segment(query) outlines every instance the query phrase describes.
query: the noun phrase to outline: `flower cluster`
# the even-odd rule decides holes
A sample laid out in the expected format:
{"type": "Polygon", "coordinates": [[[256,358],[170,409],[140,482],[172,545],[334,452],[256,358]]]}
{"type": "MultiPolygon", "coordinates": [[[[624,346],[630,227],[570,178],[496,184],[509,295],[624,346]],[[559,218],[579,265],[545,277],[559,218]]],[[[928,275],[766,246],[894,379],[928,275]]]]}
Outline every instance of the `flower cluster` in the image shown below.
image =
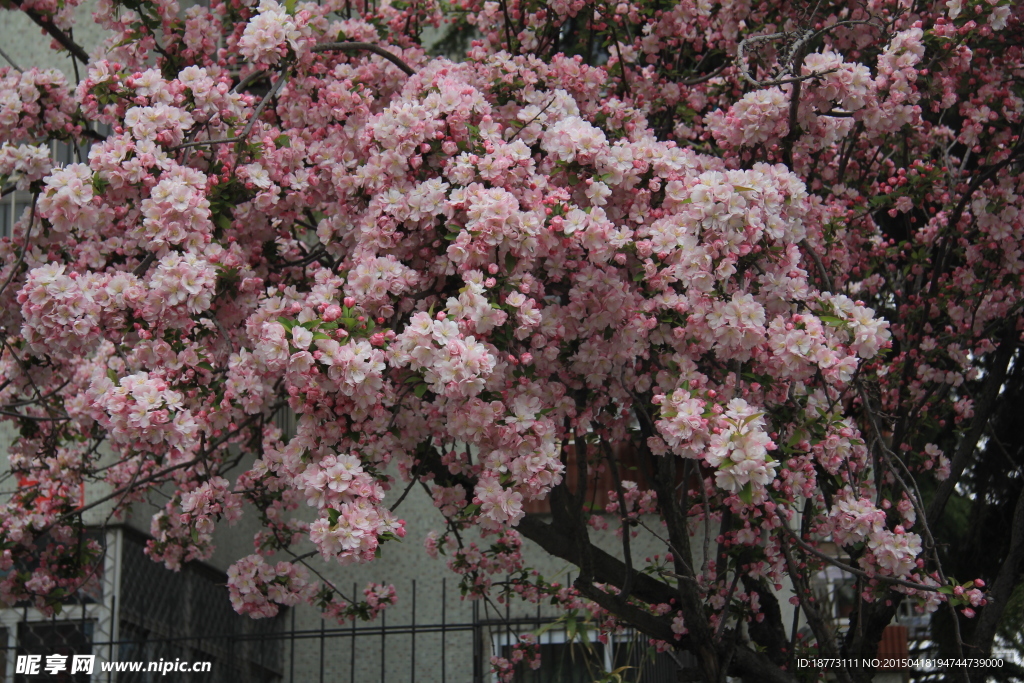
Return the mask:
{"type": "Polygon", "coordinates": [[[146,372],[140,372],[119,378],[116,384],[108,377],[95,378],[89,388],[96,407],[103,411],[98,421],[109,433],[114,442],[139,450],[151,450],[162,446],[188,453],[196,447],[199,427],[190,410],[184,407],[182,393],[175,390],[159,375],[146,372]]]}
{"type": "Polygon", "coordinates": [[[310,598],[316,592],[317,584],[309,582],[306,570],[300,565],[284,561],[279,562],[275,565],[266,562],[261,555],[251,555],[237,561],[229,567],[227,572],[229,596],[233,607],[239,614],[246,614],[255,618],[269,618],[277,615],[280,605],[293,606],[310,598]]]}
{"type": "Polygon", "coordinates": [[[21,191],[28,190],[31,184],[43,178],[49,174],[52,167],[50,152],[45,146],[25,144],[15,146],[5,142],[0,147],[0,184],[6,185],[7,181],[13,181],[17,189],[21,191]]]}
{"type": "Polygon", "coordinates": [[[628,480],[622,480],[621,485],[623,492],[623,504],[620,505],[618,498],[618,491],[608,491],[609,501],[605,508],[606,512],[622,518],[633,518],[643,515],[655,514],[657,510],[657,495],[654,491],[641,489],[636,482],[628,480]]]}
{"type": "Polygon", "coordinates": [[[887,529],[885,512],[866,499],[855,500],[848,496],[837,501],[832,510],[833,536],[837,543],[850,546],[865,541],[868,552],[859,559],[862,568],[870,574],[878,573],[884,575],[900,577],[906,576],[917,567],[917,559],[923,550],[919,534],[906,531],[902,526],[896,526],[895,531],[887,529]]]}
{"type": "Polygon", "coordinates": [[[477,395],[484,387],[485,379],[496,367],[496,359],[486,346],[473,336],[466,336],[460,331],[458,323],[441,313],[433,319],[427,312],[420,312],[413,316],[407,329],[397,336],[389,351],[390,362],[399,367],[407,365],[414,371],[422,372],[423,380],[434,393],[456,397],[469,397],[477,395]]]}
{"type": "Polygon", "coordinates": [[[33,68],[23,72],[5,66],[0,68],[0,139],[9,143],[34,141],[52,136],[62,139],[81,130],[74,124],[73,115],[76,105],[70,94],[65,76],[59,70],[33,68]]]}
{"type": "Polygon", "coordinates": [[[300,40],[304,37],[308,38],[308,30],[304,31],[292,16],[275,0],[261,0],[255,15],[246,25],[243,33],[237,44],[240,53],[251,62],[266,65],[274,65],[291,50],[297,53],[300,47],[300,40]]]}
{"type": "Polygon", "coordinates": [[[704,459],[711,466],[717,469],[716,484],[724,490],[736,492],[750,490],[753,499],[762,499],[766,491],[765,487],[771,484],[779,463],[768,454],[777,448],[765,430],[767,425],[762,412],[742,399],[732,399],[715,421],[716,428],[709,440],[704,459]]]}

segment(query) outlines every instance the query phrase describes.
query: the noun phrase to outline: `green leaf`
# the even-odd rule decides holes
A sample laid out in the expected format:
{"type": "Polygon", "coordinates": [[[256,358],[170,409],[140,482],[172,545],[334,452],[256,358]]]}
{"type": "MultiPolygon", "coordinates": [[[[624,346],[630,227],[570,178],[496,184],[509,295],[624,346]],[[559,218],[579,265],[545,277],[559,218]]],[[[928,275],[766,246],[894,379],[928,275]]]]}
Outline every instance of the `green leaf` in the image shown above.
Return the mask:
{"type": "Polygon", "coordinates": [[[749,481],[743,488],[738,492],[738,496],[745,504],[750,505],[753,498],[752,485],[749,481]]]}
{"type": "Polygon", "coordinates": [[[579,636],[582,643],[589,649],[591,648],[591,643],[588,634],[588,630],[586,624],[581,624],[578,630],[579,636]]]}
{"type": "Polygon", "coordinates": [[[518,260],[511,252],[507,252],[505,258],[505,265],[506,269],[509,273],[513,272],[518,262],[518,260]]]}
{"type": "Polygon", "coordinates": [[[840,318],[833,316],[822,315],[818,317],[821,322],[827,325],[835,327],[845,324],[846,321],[840,318]]]}
{"type": "Polygon", "coordinates": [[[330,339],[332,338],[328,335],[319,331],[313,333],[313,340],[330,339]]]}
{"type": "Polygon", "coordinates": [[[331,526],[337,525],[340,518],[340,512],[332,508],[328,508],[327,511],[329,519],[331,526]]]}
{"type": "Polygon", "coordinates": [[[117,373],[112,369],[107,369],[107,375],[110,380],[116,384],[117,384],[119,379],[117,373]]]}
{"type": "Polygon", "coordinates": [[[203,361],[199,363],[198,362],[197,367],[205,369],[212,372],[215,370],[212,364],[206,361],[203,361]]]}
{"type": "Polygon", "coordinates": [[[290,332],[295,325],[295,321],[284,317],[278,317],[276,320],[290,332]]]}
{"type": "Polygon", "coordinates": [[[735,191],[744,192],[749,191],[753,191],[753,188],[743,186],[735,185],[734,184],[733,188],[735,191]]]}
{"type": "Polygon", "coordinates": [[[428,389],[428,385],[424,383],[421,383],[414,388],[414,394],[419,398],[423,398],[428,389]]]}
{"type": "Polygon", "coordinates": [[[534,631],[534,635],[538,638],[549,630],[556,626],[558,622],[554,621],[548,623],[539,629],[534,631]]]}
{"type": "Polygon", "coordinates": [[[577,624],[575,616],[570,614],[567,618],[566,625],[567,640],[571,642],[575,637],[577,630],[577,624]]]}
{"type": "Polygon", "coordinates": [[[286,135],[283,134],[274,139],[274,143],[276,147],[281,148],[290,148],[290,138],[286,135]]]}
{"type": "Polygon", "coordinates": [[[226,231],[232,229],[232,219],[228,216],[224,214],[218,214],[215,219],[218,226],[222,229],[226,231]]]}

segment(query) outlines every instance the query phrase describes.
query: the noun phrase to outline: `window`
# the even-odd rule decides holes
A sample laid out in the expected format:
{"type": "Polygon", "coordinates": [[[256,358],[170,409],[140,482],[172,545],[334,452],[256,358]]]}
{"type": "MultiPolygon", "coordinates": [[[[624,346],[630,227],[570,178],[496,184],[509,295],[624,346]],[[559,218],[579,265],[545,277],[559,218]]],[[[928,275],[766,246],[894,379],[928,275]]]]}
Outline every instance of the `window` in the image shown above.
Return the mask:
{"type": "Polygon", "coordinates": [[[78,621],[22,622],[17,626],[18,642],[16,655],[41,655],[44,663],[48,656],[58,655],[66,657],[64,670],[53,675],[42,672],[37,676],[15,675],[15,683],[28,683],[36,681],[44,681],[55,683],[89,683],[91,675],[84,673],[70,674],[70,667],[69,663],[74,655],[92,655],[92,647],[94,623],[90,620],[78,621]]]}
{"type": "Polygon", "coordinates": [[[10,236],[13,225],[21,218],[23,214],[31,205],[31,196],[27,193],[15,192],[3,198],[0,204],[0,237],[10,236]]]}
{"type": "MultiPolygon", "coordinates": [[[[609,468],[607,459],[603,458],[599,461],[591,460],[588,475],[586,503],[591,504],[593,512],[603,512],[610,501],[608,493],[616,488],[613,475],[609,468]]],[[[636,482],[641,490],[647,490],[651,488],[646,475],[646,470],[635,447],[630,442],[614,444],[612,447],[621,480],[636,482]]],[[[565,453],[566,470],[563,476],[570,490],[575,490],[577,475],[577,458],[575,446],[570,443],[564,447],[565,453]]],[[[528,513],[540,514],[551,513],[550,501],[546,498],[538,500],[532,500],[524,503],[524,510],[528,513]]]]}
{"type": "Polygon", "coordinates": [[[812,578],[811,587],[817,599],[826,605],[833,618],[843,624],[847,623],[850,616],[856,605],[856,579],[834,566],[828,566],[812,578]]]}

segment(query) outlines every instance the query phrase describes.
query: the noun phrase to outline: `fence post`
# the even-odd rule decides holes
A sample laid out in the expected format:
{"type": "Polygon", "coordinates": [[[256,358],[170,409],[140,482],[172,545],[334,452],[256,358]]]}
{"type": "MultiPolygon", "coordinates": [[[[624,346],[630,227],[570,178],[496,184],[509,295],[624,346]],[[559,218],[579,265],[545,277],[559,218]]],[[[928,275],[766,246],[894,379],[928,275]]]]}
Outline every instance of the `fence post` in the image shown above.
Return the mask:
{"type": "Polygon", "coordinates": [[[411,622],[411,672],[410,683],[415,683],[416,665],[416,603],[417,591],[416,580],[412,579],[412,586],[411,622]]]}
{"type": "Polygon", "coordinates": [[[442,578],[442,604],[441,608],[442,620],[442,624],[441,631],[442,635],[441,648],[441,673],[442,671],[441,683],[447,683],[446,676],[446,628],[447,624],[446,619],[446,578],[442,578]]]}
{"type": "MultiPolygon", "coordinates": [[[[506,647],[508,647],[509,659],[511,659],[512,645],[512,633],[510,619],[510,602],[508,589],[509,575],[506,573],[505,590],[505,614],[506,636],[506,647]]],[[[502,657],[505,657],[505,651],[503,650],[495,654],[502,657]]]]}
{"type": "MultiPolygon", "coordinates": [[[[355,646],[356,638],[356,632],[355,617],[353,617],[351,623],[352,632],[350,644],[350,683],[355,683],[355,658],[356,650],[355,646]]],[[[353,602],[357,593],[357,585],[354,581],[352,590],[353,602]]]]}
{"type": "Polygon", "coordinates": [[[482,661],[484,653],[483,634],[483,628],[480,623],[479,614],[479,600],[473,600],[472,605],[473,633],[473,647],[474,651],[473,658],[473,679],[474,683],[483,683],[483,671],[482,661]]]}
{"type": "MultiPolygon", "coordinates": [[[[117,606],[117,593],[115,592],[111,597],[111,627],[109,636],[108,651],[108,662],[113,662],[113,656],[114,634],[116,631],[114,627],[114,622],[118,619],[117,606]]],[[[112,671],[113,667],[111,667],[111,672],[108,672],[108,683],[112,683],[112,671]]]]}

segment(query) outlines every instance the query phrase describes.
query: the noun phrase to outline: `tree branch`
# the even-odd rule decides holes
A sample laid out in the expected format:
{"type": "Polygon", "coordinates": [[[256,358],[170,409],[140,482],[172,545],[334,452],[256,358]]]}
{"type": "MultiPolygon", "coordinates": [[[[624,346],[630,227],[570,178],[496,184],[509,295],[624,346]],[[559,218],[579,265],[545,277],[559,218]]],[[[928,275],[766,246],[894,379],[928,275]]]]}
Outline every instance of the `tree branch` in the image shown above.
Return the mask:
{"type": "Polygon", "coordinates": [[[22,10],[35,23],[42,28],[61,45],[70,52],[72,56],[84,64],[88,64],[90,60],[87,52],[58,27],[48,18],[41,15],[33,10],[23,9],[22,4],[23,0],[12,0],[15,6],[22,10]]]}
{"type": "Polygon", "coordinates": [[[1016,328],[1016,319],[1008,320],[1008,325],[995,355],[995,360],[984,382],[980,396],[975,406],[975,415],[970,428],[961,441],[952,460],[949,477],[940,484],[928,509],[927,519],[930,526],[935,526],[942,515],[946,504],[976,448],[998,399],[999,390],[1005,379],[1008,366],[1017,346],[1019,334],[1016,328]]]}

